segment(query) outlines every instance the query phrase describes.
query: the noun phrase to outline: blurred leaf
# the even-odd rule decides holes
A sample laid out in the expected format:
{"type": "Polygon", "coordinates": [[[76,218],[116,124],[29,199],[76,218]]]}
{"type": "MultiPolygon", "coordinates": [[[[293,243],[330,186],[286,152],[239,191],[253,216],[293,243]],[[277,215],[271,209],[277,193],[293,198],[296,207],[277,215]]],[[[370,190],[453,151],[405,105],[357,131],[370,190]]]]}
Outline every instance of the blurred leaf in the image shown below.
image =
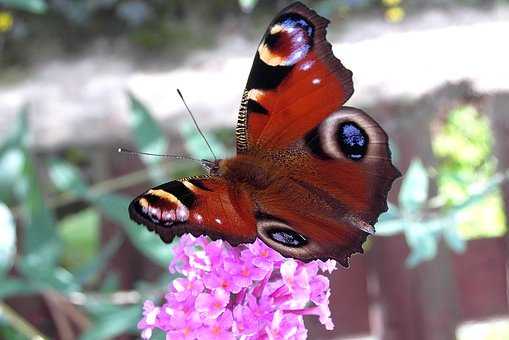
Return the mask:
{"type": "Polygon", "coordinates": [[[21,10],[25,10],[33,13],[40,14],[44,13],[47,9],[47,3],[43,0],[0,0],[0,5],[2,4],[9,7],[21,10]]]}
{"type": "Polygon", "coordinates": [[[93,209],[85,209],[71,215],[67,216],[58,223],[59,234],[63,243],[63,252],[61,262],[66,267],[71,270],[85,264],[93,259],[99,248],[99,235],[100,221],[99,214],[93,209]],[[76,249],[81,249],[77,253],[76,249]]]}
{"type": "Polygon", "coordinates": [[[1,280],[0,285],[0,299],[4,299],[13,296],[26,295],[30,295],[41,291],[47,288],[47,285],[42,285],[24,280],[18,279],[7,278],[1,280]]]}
{"type": "Polygon", "coordinates": [[[407,228],[407,232],[405,234],[407,242],[412,251],[406,261],[406,265],[411,268],[416,266],[421,262],[432,259],[436,255],[437,249],[437,239],[435,235],[437,228],[440,229],[440,225],[441,221],[435,221],[424,223],[414,222],[407,228]]]}
{"type": "Polygon", "coordinates": [[[44,290],[51,289],[62,292],[69,293],[78,290],[80,287],[79,283],[75,280],[73,274],[64,268],[60,267],[54,268],[49,267],[33,268],[32,263],[28,262],[23,258],[16,266],[20,271],[32,284],[37,284],[37,286],[44,290]]]}
{"type": "Polygon", "coordinates": [[[17,340],[29,340],[29,338],[24,334],[23,334],[11,324],[4,319],[3,320],[2,315],[0,312],[0,339],[17,340]]]}
{"type": "Polygon", "coordinates": [[[387,202],[388,210],[380,215],[379,220],[378,218],[379,223],[395,219],[401,218],[401,215],[399,210],[398,207],[393,204],[389,202],[387,202]]]}
{"type": "Polygon", "coordinates": [[[18,186],[19,180],[22,173],[25,159],[25,151],[28,141],[28,106],[26,105],[20,109],[15,122],[12,127],[12,132],[8,135],[6,139],[2,140],[2,144],[0,147],[0,200],[8,201],[14,185],[17,184],[14,188],[19,190],[18,186]]]}
{"type": "Polygon", "coordinates": [[[166,334],[162,331],[156,328],[155,330],[154,328],[151,338],[151,340],[165,340],[166,338],[166,334]]]}
{"type": "Polygon", "coordinates": [[[466,249],[466,243],[458,231],[458,229],[452,218],[451,222],[448,226],[444,227],[443,233],[444,239],[450,248],[454,251],[459,253],[463,253],[466,249]]]}
{"type": "Polygon", "coordinates": [[[464,209],[481,201],[485,196],[498,189],[501,183],[509,178],[509,172],[506,174],[497,174],[492,177],[484,186],[474,192],[472,191],[463,202],[454,206],[451,210],[452,213],[458,212],[464,209]]]}
{"type": "Polygon", "coordinates": [[[404,219],[402,219],[398,208],[394,205],[388,202],[388,210],[380,215],[378,221],[375,225],[376,231],[376,235],[381,236],[391,236],[403,232],[408,222],[404,219]]]}
{"type": "Polygon", "coordinates": [[[76,168],[68,163],[62,161],[56,160],[51,160],[49,168],[49,174],[52,181],[55,186],[59,190],[63,192],[70,192],[79,197],[84,196],[88,193],[88,188],[87,184],[83,181],[79,172],[76,168]]]}
{"type": "Polygon", "coordinates": [[[123,237],[118,234],[107,243],[101,250],[100,254],[92,259],[86,264],[80,268],[75,272],[76,280],[82,285],[87,283],[96,277],[105,267],[109,262],[111,258],[119,249],[123,242],[123,237]]]}
{"type": "MultiPolygon", "coordinates": [[[[156,234],[150,232],[145,228],[138,225],[131,221],[128,214],[128,207],[131,199],[115,194],[94,194],[83,189],[77,189],[73,191],[77,196],[88,201],[101,211],[110,220],[119,224],[123,227],[132,243],[146,256],[165,268],[171,260],[171,246],[162,242],[156,234]]],[[[50,164],[49,171],[50,177],[55,183],[60,190],[74,190],[71,188],[86,188],[86,184],[81,177],[78,170],[68,163],[54,161],[50,164]],[[65,174],[65,181],[59,176],[65,174]]]]}
{"type": "Polygon", "coordinates": [[[131,307],[122,309],[118,311],[107,314],[96,322],[91,329],[87,330],[80,338],[80,340],[89,340],[110,339],[123,333],[136,331],[136,326],[141,316],[141,307],[137,306],[133,306],[131,307]]]}
{"type": "Polygon", "coordinates": [[[21,193],[20,201],[24,202],[25,217],[26,221],[23,242],[23,252],[24,256],[23,261],[26,270],[30,272],[35,271],[47,270],[51,271],[56,265],[61,249],[61,243],[55,228],[55,219],[51,210],[47,207],[37,176],[36,167],[30,156],[26,153],[23,175],[24,189],[21,193]]]}
{"type": "MultiPolygon", "coordinates": [[[[193,158],[200,159],[213,159],[213,156],[210,151],[202,137],[197,130],[193,122],[186,122],[180,124],[180,128],[179,130],[185,142],[186,149],[193,158]]],[[[206,134],[205,136],[211,147],[214,152],[219,159],[225,158],[230,153],[223,145],[214,135],[210,134],[206,134]]]]}
{"type": "MultiPolygon", "coordinates": [[[[152,116],[147,107],[138,99],[133,94],[128,93],[130,108],[130,117],[129,122],[132,134],[133,134],[136,146],[139,151],[144,152],[158,154],[166,154],[169,143],[164,133],[152,116]]],[[[165,179],[165,173],[160,168],[153,166],[160,163],[163,158],[146,155],[140,155],[143,162],[149,167],[150,175],[153,181],[158,184],[165,179]]]]}
{"type": "Polygon", "coordinates": [[[19,180],[19,175],[22,171],[24,160],[24,156],[23,152],[21,148],[9,148],[1,152],[0,150],[0,200],[8,201],[10,199],[10,195],[12,191],[12,186],[19,180]]]}
{"type": "Polygon", "coordinates": [[[139,250],[145,255],[163,267],[167,267],[172,257],[171,246],[162,242],[156,234],[148,231],[145,227],[138,225],[131,221],[128,215],[127,208],[131,200],[120,195],[106,194],[90,200],[95,205],[111,220],[120,224],[126,232],[130,240],[135,246],[139,250]]]}
{"type": "Polygon", "coordinates": [[[2,202],[0,202],[0,270],[0,278],[9,270],[12,265],[14,257],[16,253],[16,228],[13,216],[7,206],[2,202]]]}
{"type": "Polygon", "coordinates": [[[108,272],[101,285],[99,289],[100,293],[111,293],[115,292],[119,290],[121,285],[120,282],[119,274],[116,272],[111,271],[113,272],[108,272]]]}
{"type": "Polygon", "coordinates": [[[402,232],[405,230],[406,226],[409,222],[404,219],[391,219],[393,220],[388,220],[376,223],[376,235],[379,236],[391,236],[402,232]]]}
{"type": "Polygon", "coordinates": [[[25,223],[22,244],[23,252],[22,267],[28,272],[32,274],[46,270],[52,270],[55,266],[57,261],[61,246],[54,227],[55,221],[52,213],[46,205],[38,179],[36,167],[27,148],[28,136],[28,106],[24,106],[19,113],[14,132],[7,140],[3,147],[7,148],[10,147],[16,150],[22,150],[23,166],[20,173],[21,176],[17,182],[15,187],[18,200],[23,203],[23,210],[25,223]]]}
{"type": "Polygon", "coordinates": [[[421,161],[417,159],[412,162],[404,177],[399,195],[400,206],[405,212],[415,213],[421,209],[426,201],[428,196],[428,190],[429,180],[428,175],[421,161]]]}

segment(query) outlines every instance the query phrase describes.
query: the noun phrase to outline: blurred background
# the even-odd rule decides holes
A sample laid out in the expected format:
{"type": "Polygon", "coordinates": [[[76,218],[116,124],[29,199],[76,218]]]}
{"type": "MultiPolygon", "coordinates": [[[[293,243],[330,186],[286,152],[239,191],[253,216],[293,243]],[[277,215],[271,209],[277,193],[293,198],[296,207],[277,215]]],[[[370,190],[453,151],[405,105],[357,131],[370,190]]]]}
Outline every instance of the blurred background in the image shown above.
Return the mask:
{"type": "MultiPolygon", "coordinates": [[[[233,129],[241,96],[258,42],[272,17],[291,1],[221,0],[197,1],[171,0],[0,0],[0,339],[135,339],[143,300],[159,298],[167,286],[171,247],[129,220],[126,209],[130,199],[154,184],[201,172],[194,163],[116,153],[119,146],[154,153],[187,154],[199,159],[210,157],[175,91],[180,88],[217,154],[224,157],[233,154],[233,129]]],[[[506,217],[509,210],[509,44],[509,0],[320,0],[304,2],[332,21],[327,32],[336,54],[354,74],[355,93],[348,104],[367,110],[388,132],[395,161],[405,176],[396,182],[390,194],[391,207],[377,225],[377,234],[365,245],[366,255],[353,257],[349,270],[340,269],[332,275],[331,310],[336,329],[328,333],[313,319],[306,320],[312,339],[450,340],[509,339],[508,279],[509,240],[506,217]]]]}

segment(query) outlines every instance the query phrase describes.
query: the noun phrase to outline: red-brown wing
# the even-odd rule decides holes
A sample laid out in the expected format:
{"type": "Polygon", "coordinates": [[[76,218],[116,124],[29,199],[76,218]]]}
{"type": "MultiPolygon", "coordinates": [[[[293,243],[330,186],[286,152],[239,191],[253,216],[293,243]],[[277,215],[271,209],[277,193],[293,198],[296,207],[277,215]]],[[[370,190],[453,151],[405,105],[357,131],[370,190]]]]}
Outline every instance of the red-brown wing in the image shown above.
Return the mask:
{"type": "Polygon", "coordinates": [[[196,236],[205,234],[214,239],[220,238],[234,245],[247,242],[253,242],[256,237],[256,224],[253,213],[254,209],[252,199],[244,192],[232,187],[224,180],[218,177],[198,179],[198,178],[172,181],[151,189],[134,199],[129,206],[129,212],[131,219],[146,226],[150,230],[156,232],[164,242],[169,243],[175,236],[179,236],[185,233],[190,233],[196,236]]]}
{"type": "Polygon", "coordinates": [[[280,12],[269,26],[258,48],[241,103],[237,127],[237,151],[241,153],[253,148],[264,149],[277,149],[284,148],[296,141],[325,118],[332,112],[340,108],[353,93],[352,75],[332,53],[331,46],[325,39],[328,20],[318,15],[301,3],[295,3],[280,12]]]}
{"type": "Polygon", "coordinates": [[[285,255],[307,260],[318,258],[334,258],[346,266],[348,257],[353,253],[362,251],[362,244],[368,235],[375,232],[374,226],[380,214],[387,210],[387,195],[393,182],[401,173],[392,165],[387,135],[377,123],[361,110],[345,107],[330,116],[311,130],[300,140],[283,152],[276,154],[273,160],[283,159],[287,165],[281,173],[283,177],[266,189],[256,194],[255,199],[260,217],[257,217],[258,236],[271,246],[285,255]]]}

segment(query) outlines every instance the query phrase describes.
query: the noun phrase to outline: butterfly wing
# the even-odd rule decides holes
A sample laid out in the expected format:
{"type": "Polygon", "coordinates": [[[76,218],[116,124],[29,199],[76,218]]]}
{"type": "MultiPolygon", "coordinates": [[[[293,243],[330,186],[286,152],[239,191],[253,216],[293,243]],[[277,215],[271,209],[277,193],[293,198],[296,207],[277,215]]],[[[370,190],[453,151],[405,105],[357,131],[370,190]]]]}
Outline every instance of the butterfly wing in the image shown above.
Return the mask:
{"type": "Polygon", "coordinates": [[[395,178],[400,176],[399,171],[392,165],[387,135],[375,121],[362,111],[354,108],[345,107],[331,115],[286,150],[269,156],[276,162],[281,162],[280,167],[285,169],[273,184],[256,195],[258,236],[268,244],[285,255],[305,260],[335,258],[344,266],[348,266],[348,257],[355,252],[362,252],[362,245],[368,235],[375,232],[374,226],[380,214],[387,210],[387,195],[395,178]]]}
{"type": "Polygon", "coordinates": [[[175,180],[151,189],[134,199],[128,208],[131,219],[146,226],[150,230],[156,232],[164,242],[169,243],[175,236],[179,236],[185,233],[190,233],[196,236],[205,234],[214,239],[222,238],[234,245],[247,242],[253,242],[256,237],[256,225],[253,213],[253,202],[250,196],[228,184],[225,180],[219,177],[175,180]]]}
{"type": "Polygon", "coordinates": [[[237,152],[242,153],[251,148],[277,149],[286,147],[298,139],[324,119],[332,112],[340,108],[353,93],[352,75],[332,53],[331,45],[325,40],[326,28],[329,21],[300,3],[295,3],[280,12],[269,26],[257,50],[241,103],[236,131],[237,141],[237,152]]]}

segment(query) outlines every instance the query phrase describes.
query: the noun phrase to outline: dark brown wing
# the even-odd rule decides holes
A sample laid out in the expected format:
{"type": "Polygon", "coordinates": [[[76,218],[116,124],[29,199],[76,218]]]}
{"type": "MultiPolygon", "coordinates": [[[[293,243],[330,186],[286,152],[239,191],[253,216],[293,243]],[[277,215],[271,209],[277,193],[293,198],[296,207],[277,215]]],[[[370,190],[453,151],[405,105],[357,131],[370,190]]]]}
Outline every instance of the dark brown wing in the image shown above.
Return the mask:
{"type": "Polygon", "coordinates": [[[387,209],[387,195],[395,178],[400,176],[399,171],[392,165],[387,136],[380,126],[360,109],[344,108],[334,113],[306,134],[302,140],[275,156],[275,162],[282,158],[287,164],[282,178],[265,190],[257,193],[255,198],[258,208],[257,224],[259,237],[283,254],[305,260],[334,258],[346,266],[348,258],[353,252],[362,252],[362,244],[368,235],[375,232],[374,226],[379,215],[387,209]]]}

